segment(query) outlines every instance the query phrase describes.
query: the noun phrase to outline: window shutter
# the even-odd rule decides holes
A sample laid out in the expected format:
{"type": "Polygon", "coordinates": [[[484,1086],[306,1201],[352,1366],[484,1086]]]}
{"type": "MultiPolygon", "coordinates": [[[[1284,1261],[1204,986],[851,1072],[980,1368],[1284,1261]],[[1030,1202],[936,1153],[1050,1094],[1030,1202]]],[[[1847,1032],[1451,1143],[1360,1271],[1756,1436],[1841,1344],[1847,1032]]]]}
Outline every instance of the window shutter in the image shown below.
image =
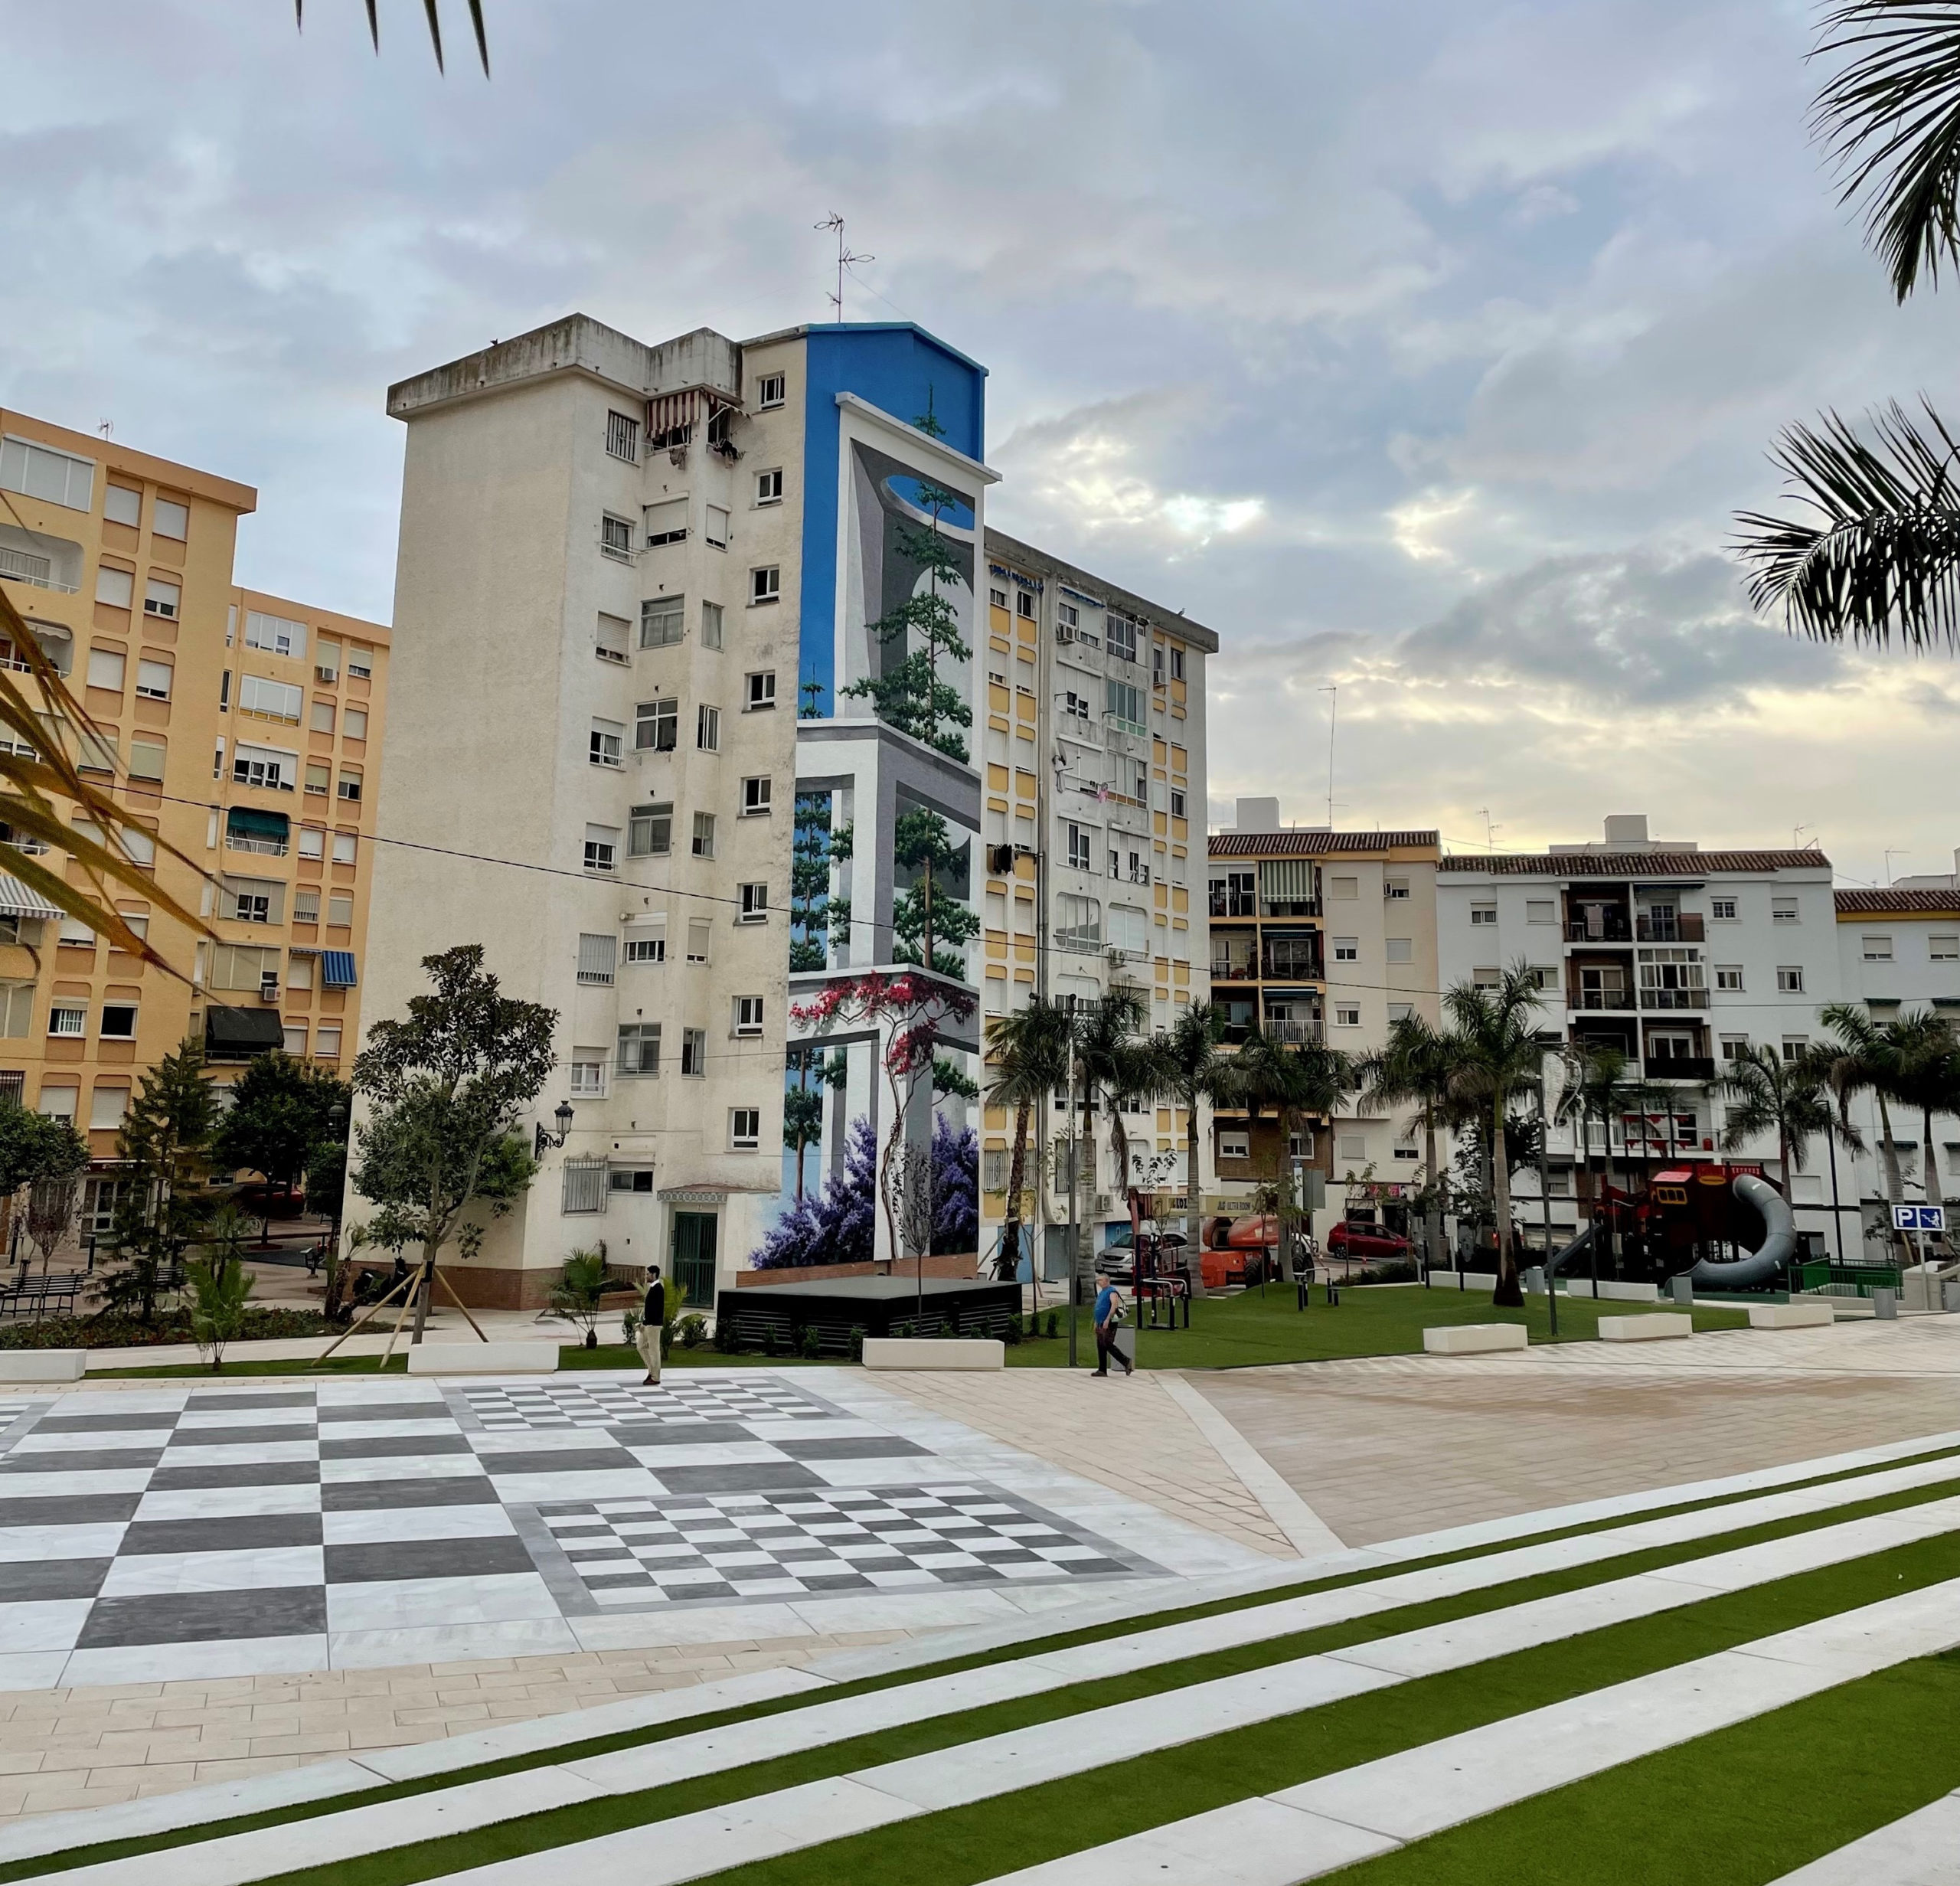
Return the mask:
{"type": "Polygon", "coordinates": [[[647,544],[650,547],[667,543],[684,541],[687,535],[688,500],[684,497],[664,501],[644,508],[647,544]]]}
{"type": "Polygon", "coordinates": [[[1258,866],[1261,897],[1269,901],[1292,903],[1311,901],[1313,897],[1313,864],[1308,859],[1263,860],[1258,866]]]}
{"type": "Polygon", "coordinates": [[[577,980],[581,985],[611,985],[615,979],[617,946],[617,938],[611,934],[581,933],[579,941],[577,980]]]}

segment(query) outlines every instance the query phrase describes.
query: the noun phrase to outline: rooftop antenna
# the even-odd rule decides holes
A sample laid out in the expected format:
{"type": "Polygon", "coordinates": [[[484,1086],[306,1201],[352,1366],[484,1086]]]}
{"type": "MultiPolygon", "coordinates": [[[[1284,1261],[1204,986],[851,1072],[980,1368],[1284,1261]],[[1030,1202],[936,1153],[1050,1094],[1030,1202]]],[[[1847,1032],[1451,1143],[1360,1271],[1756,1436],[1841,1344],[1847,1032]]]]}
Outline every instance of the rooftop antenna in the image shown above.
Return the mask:
{"type": "Polygon", "coordinates": [[[106,418],[100,420],[96,429],[100,436],[106,442],[113,436],[113,421],[106,418]]]}
{"type": "Polygon", "coordinates": [[[1478,809],[1486,825],[1486,841],[1487,850],[1494,854],[1494,832],[1503,828],[1491,822],[1490,808],[1478,809]]]}
{"type": "Polygon", "coordinates": [[[1334,826],[1334,796],[1335,739],[1338,711],[1338,683],[1322,685],[1319,691],[1330,695],[1330,704],[1327,812],[1327,825],[1331,832],[1334,826]]]}
{"type": "Polygon", "coordinates": [[[1898,848],[1888,848],[1883,852],[1886,878],[1887,887],[1891,887],[1893,881],[1891,863],[1892,858],[1896,856],[1909,856],[1912,854],[1907,850],[1898,848]]]}
{"type": "Polygon", "coordinates": [[[1800,824],[1793,827],[1792,849],[1801,849],[1802,835],[1805,832],[1813,829],[1810,825],[1800,824]]]}
{"type": "Polygon", "coordinates": [[[816,230],[834,231],[837,238],[836,291],[827,296],[835,307],[838,321],[842,321],[844,309],[842,288],[846,268],[852,264],[876,260],[876,256],[853,253],[846,247],[844,234],[845,220],[839,213],[833,212],[822,221],[813,226],[816,230]]]}

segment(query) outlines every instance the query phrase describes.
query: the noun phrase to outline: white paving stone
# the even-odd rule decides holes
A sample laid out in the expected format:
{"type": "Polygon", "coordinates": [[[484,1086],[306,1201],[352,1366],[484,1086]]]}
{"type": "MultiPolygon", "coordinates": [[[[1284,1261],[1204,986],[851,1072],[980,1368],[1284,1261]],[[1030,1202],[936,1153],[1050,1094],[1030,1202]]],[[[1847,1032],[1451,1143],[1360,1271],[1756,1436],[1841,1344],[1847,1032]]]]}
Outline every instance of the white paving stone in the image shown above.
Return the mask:
{"type": "Polygon", "coordinates": [[[1782,1877],[1774,1886],[1955,1886],[1960,1881],[1960,1793],[1946,1795],[1925,1807],[1782,1877]]]}

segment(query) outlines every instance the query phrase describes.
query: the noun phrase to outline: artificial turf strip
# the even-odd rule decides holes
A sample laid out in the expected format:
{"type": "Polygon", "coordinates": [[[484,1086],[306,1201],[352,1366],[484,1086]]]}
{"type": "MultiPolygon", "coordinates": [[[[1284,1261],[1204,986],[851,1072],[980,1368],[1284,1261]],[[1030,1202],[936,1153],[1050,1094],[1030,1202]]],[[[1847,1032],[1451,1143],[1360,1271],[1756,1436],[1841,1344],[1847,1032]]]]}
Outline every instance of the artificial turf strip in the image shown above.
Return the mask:
{"type": "Polygon", "coordinates": [[[1762,1886],[1960,1787],[1960,1748],[1952,1733],[1960,1714],[1960,1666],[1951,1654],[1900,1665],[1514,1805],[1331,1875],[1349,1886],[1591,1886],[1606,1880],[1620,1886],[1762,1886]]]}
{"type": "MultiPolygon", "coordinates": [[[[966,1669],[995,1661],[1049,1652],[1107,1636],[1113,1626],[1104,1624],[760,1704],[741,1706],[426,1777],[160,1833],[96,1844],[0,1865],[0,1884],[302,1820],[548,1765],[562,1763],[966,1669]]],[[[1707,1538],[1628,1554],[1246,1646],[1158,1670],[1204,1666],[1207,1676],[1232,1673],[1224,1659],[1251,1656],[1258,1664],[1283,1660],[1274,1646],[1287,1646],[1285,1656],[1311,1654],[1548,1595],[1952,1495],[1952,1482],[1915,1488],[1707,1538]]],[[[1558,1530],[1529,1538],[1170,1611],[1125,1626],[1142,1629],[1231,1612],[1530,1545],[1771,1495],[1730,1495],[1558,1530]]],[[[1854,1469],[1773,1489],[1776,1493],[1858,1478],[1921,1461],[1960,1458],[1960,1449],[1940,1449],[1922,1456],[1854,1469]]],[[[1099,1706],[1103,1683],[1046,1692],[1051,1698],[1094,1690],[1086,1706],[1099,1706]]]]}
{"type": "MultiPolygon", "coordinates": [[[[1161,1750],[1130,1760],[710,1876],[718,1886],[959,1886],[1401,1750],[1960,1576],[1960,1535],[1945,1535],[1740,1593],[1710,1596],[1687,1606],[1161,1750]]],[[[1054,1693],[881,1731],[849,1741],[632,1793],[606,1797],[355,1858],[270,1877],[262,1886],[401,1886],[638,1827],[657,1845],[658,1821],[967,1743],[1063,1714],[1054,1693]]],[[[1102,1708],[1160,1691],[1157,1671],[1096,1681],[1082,1705],[1102,1708]]],[[[1194,1659],[1180,1684],[1231,1672],[1231,1659],[1194,1659]]]]}

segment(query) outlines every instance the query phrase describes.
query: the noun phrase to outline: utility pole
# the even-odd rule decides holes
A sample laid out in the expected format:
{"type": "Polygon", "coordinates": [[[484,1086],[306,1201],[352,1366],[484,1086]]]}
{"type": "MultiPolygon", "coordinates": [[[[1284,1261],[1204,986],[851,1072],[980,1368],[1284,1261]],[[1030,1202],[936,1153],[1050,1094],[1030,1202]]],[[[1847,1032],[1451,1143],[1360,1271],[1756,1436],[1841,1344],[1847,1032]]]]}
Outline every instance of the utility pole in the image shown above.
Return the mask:
{"type": "Polygon", "coordinates": [[[1545,1257],[1544,1260],[1550,1336],[1555,1340],[1558,1336],[1556,1278],[1553,1268],[1553,1237],[1550,1196],[1549,1188],[1547,1146],[1550,1123],[1548,1088],[1544,1057],[1541,1054],[1538,1087],[1540,1131],[1538,1161],[1545,1257]]]}
{"type": "Polygon", "coordinates": [[[1071,1063],[1069,1071],[1068,1103],[1069,1194],[1067,1250],[1069,1296],[1067,1309],[1068,1365],[1072,1369],[1077,1365],[1077,1301],[1080,1293],[1080,1268],[1077,1243],[1080,1153],[1076,1123],[1076,1074],[1073,1051],[1079,999],[1071,992],[1063,998],[1070,1024],[1071,1063]]]}
{"type": "Polygon", "coordinates": [[[834,231],[837,239],[836,273],[835,292],[828,296],[836,312],[836,318],[840,322],[843,320],[844,306],[842,292],[845,271],[851,264],[876,260],[875,256],[851,253],[845,245],[844,217],[834,211],[825,219],[813,227],[817,230],[834,231]]]}

